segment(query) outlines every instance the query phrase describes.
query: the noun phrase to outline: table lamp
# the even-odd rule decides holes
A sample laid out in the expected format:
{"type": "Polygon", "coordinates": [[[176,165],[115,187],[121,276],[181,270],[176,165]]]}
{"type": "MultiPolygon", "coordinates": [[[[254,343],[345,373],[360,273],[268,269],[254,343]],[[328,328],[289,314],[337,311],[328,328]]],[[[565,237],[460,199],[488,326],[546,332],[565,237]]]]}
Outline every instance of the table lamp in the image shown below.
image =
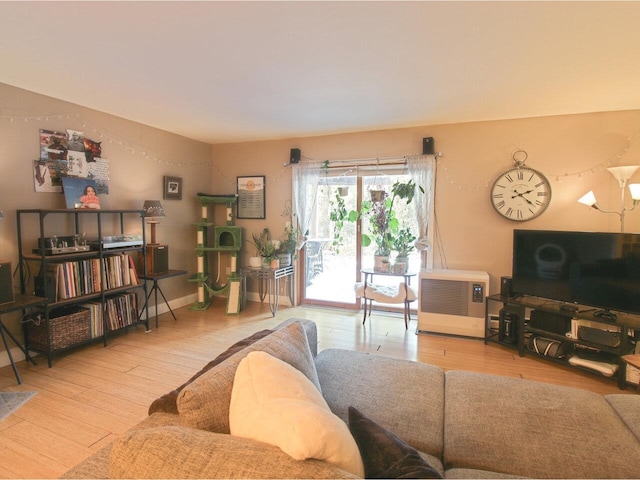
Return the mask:
{"type": "Polygon", "coordinates": [[[162,217],[166,216],[160,201],[158,200],[145,200],[143,207],[144,213],[144,217],[150,219],[146,222],[151,225],[151,240],[150,245],[157,245],[156,238],[156,225],[160,222],[156,218],[162,217]]]}

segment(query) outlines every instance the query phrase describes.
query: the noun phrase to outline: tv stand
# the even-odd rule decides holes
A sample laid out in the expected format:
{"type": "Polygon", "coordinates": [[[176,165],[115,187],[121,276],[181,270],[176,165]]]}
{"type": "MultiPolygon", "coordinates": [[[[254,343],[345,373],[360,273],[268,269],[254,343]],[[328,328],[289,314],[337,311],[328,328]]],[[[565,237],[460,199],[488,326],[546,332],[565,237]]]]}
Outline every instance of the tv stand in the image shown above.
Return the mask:
{"type": "Polygon", "coordinates": [[[559,307],[559,309],[563,311],[575,313],[579,311],[579,307],[575,304],[565,303],[561,303],[559,307]]]}
{"type": "MultiPolygon", "coordinates": [[[[488,296],[485,307],[485,343],[494,342],[517,350],[521,357],[528,354],[595,374],[616,379],[620,389],[626,388],[626,364],[620,357],[633,353],[636,343],[640,338],[640,317],[606,310],[597,310],[536,297],[522,296],[514,298],[498,295],[488,296]],[[531,344],[541,341],[558,343],[558,351],[562,352],[561,356],[546,355],[532,350],[531,344]],[[533,311],[536,318],[543,317],[544,322],[535,322],[531,320],[533,311]],[[502,312],[496,319],[495,310],[502,312]]],[[[555,348],[548,351],[554,352],[555,348]]]]}

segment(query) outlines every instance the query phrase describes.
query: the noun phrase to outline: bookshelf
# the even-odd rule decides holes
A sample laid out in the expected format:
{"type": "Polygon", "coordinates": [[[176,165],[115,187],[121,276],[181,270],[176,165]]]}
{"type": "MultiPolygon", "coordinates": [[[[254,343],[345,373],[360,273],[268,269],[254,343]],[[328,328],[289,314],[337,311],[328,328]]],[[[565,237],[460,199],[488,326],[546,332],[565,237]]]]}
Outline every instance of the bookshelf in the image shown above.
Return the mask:
{"type": "Polygon", "coordinates": [[[144,215],[144,210],[94,210],[90,209],[64,210],[23,209],[17,211],[17,224],[20,290],[22,294],[35,294],[47,298],[47,303],[39,312],[23,319],[23,328],[26,350],[45,354],[51,368],[53,355],[101,339],[106,347],[109,335],[134,325],[143,325],[149,330],[148,314],[143,318],[137,314],[147,295],[146,283],[139,278],[139,259],[146,270],[144,215]],[[140,231],[140,235],[131,235],[132,231],[140,231]],[[139,301],[138,292],[143,295],[139,301]]]}

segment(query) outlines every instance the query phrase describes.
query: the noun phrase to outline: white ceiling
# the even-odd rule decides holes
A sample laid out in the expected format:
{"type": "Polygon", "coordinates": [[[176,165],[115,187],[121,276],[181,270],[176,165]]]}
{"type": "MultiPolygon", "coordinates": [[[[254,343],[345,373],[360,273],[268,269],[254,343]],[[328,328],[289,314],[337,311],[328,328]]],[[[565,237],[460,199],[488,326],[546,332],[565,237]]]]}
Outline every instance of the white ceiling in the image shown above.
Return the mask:
{"type": "Polygon", "coordinates": [[[425,1],[403,2],[216,2],[125,2],[1,2],[0,7],[0,82],[58,98],[206,142],[217,143],[283,138],[424,125],[589,112],[640,109],[640,2],[445,2],[425,1]]]}

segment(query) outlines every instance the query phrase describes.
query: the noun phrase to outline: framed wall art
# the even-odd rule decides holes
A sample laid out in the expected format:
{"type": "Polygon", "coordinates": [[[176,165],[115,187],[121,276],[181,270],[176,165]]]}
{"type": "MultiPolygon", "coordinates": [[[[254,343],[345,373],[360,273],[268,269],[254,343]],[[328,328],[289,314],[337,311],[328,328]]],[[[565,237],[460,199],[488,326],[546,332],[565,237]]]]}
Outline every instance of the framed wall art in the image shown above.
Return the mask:
{"type": "Polygon", "coordinates": [[[242,219],[265,219],[265,176],[237,176],[237,191],[238,195],[237,212],[237,218],[242,219]]]}
{"type": "Polygon", "coordinates": [[[164,176],[164,190],[163,199],[182,200],[182,177],[164,176]]]}

